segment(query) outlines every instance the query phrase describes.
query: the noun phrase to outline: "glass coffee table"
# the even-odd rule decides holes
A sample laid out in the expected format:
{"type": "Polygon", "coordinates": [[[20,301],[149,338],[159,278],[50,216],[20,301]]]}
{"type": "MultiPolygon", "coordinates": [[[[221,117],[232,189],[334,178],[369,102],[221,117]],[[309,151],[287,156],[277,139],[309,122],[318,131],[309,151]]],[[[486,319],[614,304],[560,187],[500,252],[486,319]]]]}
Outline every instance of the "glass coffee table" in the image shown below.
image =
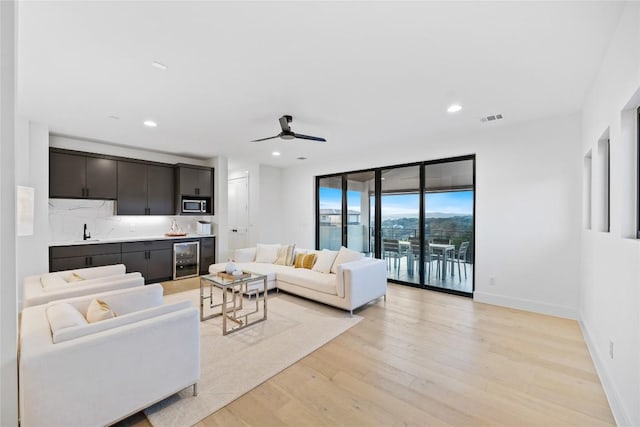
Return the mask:
{"type": "Polygon", "coordinates": [[[200,277],[200,320],[204,321],[215,317],[222,316],[222,330],[224,335],[243,329],[249,326],[267,319],[267,276],[253,273],[246,272],[243,277],[220,276],[216,274],[211,274],[200,277]],[[222,295],[218,303],[214,302],[214,288],[220,289],[222,295]],[[260,287],[249,290],[249,285],[258,281],[263,281],[262,293],[260,287]],[[213,311],[215,312],[205,315],[205,308],[207,312],[213,311]],[[236,326],[228,327],[229,322],[236,326]],[[209,301],[208,305],[204,304],[207,299],[209,301]],[[255,299],[255,306],[251,303],[255,299]],[[215,310],[220,307],[219,313],[215,310]],[[247,296],[249,301],[244,301],[247,296]]]}

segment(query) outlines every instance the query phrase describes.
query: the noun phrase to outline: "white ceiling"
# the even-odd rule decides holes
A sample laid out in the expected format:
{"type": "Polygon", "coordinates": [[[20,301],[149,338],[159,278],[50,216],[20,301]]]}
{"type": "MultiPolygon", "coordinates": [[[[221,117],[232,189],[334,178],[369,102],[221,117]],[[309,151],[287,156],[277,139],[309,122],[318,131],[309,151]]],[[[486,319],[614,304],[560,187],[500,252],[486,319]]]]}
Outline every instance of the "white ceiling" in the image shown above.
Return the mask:
{"type": "Polygon", "coordinates": [[[27,118],[48,124],[52,132],[196,157],[252,157],[267,165],[284,166],[301,163],[294,158],[305,155],[312,162],[357,149],[369,150],[424,143],[435,136],[501,126],[580,110],[621,12],[620,2],[320,2],[171,2],[24,1],[19,3],[18,111],[27,118]],[[249,143],[253,139],[275,135],[280,131],[277,119],[284,114],[293,114],[293,131],[328,138],[324,144],[305,141],[249,143]],[[479,117],[502,112],[504,121],[482,124],[479,117]],[[461,102],[464,110],[452,116],[445,111],[450,102],[461,102]],[[156,60],[169,66],[165,72],[150,66],[156,60]],[[142,125],[147,118],[159,122],[154,130],[142,125]],[[279,159],[269,155],[274,149],[283,152],[279,159]]]}

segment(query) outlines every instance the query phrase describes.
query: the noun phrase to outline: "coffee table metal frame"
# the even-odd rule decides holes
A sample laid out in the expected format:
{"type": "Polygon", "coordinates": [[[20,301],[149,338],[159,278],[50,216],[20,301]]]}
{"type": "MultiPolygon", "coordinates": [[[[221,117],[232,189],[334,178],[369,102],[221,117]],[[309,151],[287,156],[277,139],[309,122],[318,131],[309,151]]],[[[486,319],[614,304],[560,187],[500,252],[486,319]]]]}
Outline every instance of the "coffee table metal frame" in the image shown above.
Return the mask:
{"type": "Polygon", "coordinates": [[[248,326],[261,322],[267,319],[267,276],[258,274],[250,273],[250,277],[228,280],[214,274],[200,276],[200,320],[203,321],[220,316],[222,317],[223,336],[245,328],[248,326]],[[248,295],[250,300],[255,299],[255,308],[251,311],[244,311],[244,295],[248,295]],[[222,301],[219,303],[214,303],[213,293],[214,286],[222,291],[222,301]],[[263,293],[259,289],[249,290],[248,285],[257,281],[263,281],[263,293]],[[209,300],[208,308],[212,310],[220,306],[220,311],[204,316],[205,300],[209,300]],[[263,317],[249,321],[249,316],[259,313],[259,305],[262,300],[263,306],[263,317]],[[227,329],[227,321],[234,322],[237,326],[231,329],[227,329]],[[208,293],[205,291],[208,287],[208,293]]]}

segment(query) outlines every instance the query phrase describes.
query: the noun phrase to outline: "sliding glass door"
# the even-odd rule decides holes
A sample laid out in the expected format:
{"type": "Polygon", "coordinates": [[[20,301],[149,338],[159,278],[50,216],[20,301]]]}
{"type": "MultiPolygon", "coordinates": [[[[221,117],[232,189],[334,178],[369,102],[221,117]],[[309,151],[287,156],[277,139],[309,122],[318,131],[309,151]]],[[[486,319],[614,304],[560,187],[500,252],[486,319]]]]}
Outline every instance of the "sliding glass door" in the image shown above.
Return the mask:
{"type": "Polygon", "coordinates": [[[341,176],[324,177],[318,180],[318,198],[319,202],[318,221],[317,219],[319,232],[318,241],[320,247],[333,250],[338,250],[342,243],[342,232],[343,228],[342,207],[343,203],[342,192],[342,180],[341,176]]]}
{"type": "Polygon", "coordinates": [[[475,172],[475,155],[456,158],[432,161],[317,177],[317,214],[316,233],[317,248],[337,250],[342,245],[359,252],[385,260],[388,279],[393,282],[470,296],[474,290],[475,172]]]}
{"type": "Polygon", "coordinates": [[[420,284],[419,264],[415,264],[419,257],[419,247],[421,236],[419,228],[420,208],[420,165],[413,166],[383,169],[381,173],[381,257],[387,261],[388,278],[416,284],[420,284]]]}
{"type": "Polygon", "coordinates": [[[428,286],[469,293],[473,291],[473,278],[474,172],[473,159],[468,160],[432,163],[425,164],[424,179],[424,236],[426,279],[424,283],[428,286]]]}

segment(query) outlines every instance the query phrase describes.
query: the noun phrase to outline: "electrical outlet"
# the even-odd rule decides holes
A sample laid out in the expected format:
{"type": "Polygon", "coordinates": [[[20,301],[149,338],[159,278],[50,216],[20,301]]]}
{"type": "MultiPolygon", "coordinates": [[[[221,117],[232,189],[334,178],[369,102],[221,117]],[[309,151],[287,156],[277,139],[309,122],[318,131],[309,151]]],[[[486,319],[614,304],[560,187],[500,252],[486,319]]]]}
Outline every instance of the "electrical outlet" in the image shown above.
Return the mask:
{"type": "Polygon", "coordinates": [[[494,276],[490,276],[489,279],[489,284],[490,286],[494,286],[495,284],[495,278],[494,276]]]}
{"type": "Polygon", "coordinates": [[[615,358],[614,357],[614,345],[613,341],[610,340],[609,343],[609,354],[611,359],[615,358]]]}

